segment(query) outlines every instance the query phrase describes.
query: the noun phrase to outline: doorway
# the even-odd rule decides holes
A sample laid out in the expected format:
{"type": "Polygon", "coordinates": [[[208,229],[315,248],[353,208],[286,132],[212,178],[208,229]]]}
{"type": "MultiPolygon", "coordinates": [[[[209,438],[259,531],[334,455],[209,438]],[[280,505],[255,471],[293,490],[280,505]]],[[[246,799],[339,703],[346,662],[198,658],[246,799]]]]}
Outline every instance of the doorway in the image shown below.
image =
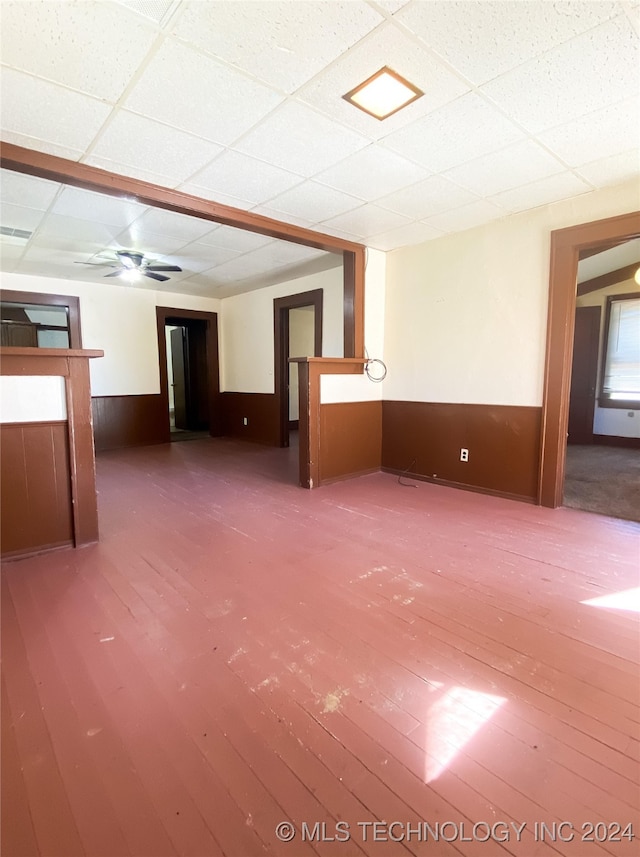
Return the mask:
{"type": "Polygon", "coordinates": [[[545,373],[542,414],[542,429],[538,501],[541,505],[553,508],[563,504],[573,342],[574,338],[578,261],[589,254],[617,246],[640,236],[640,211],[551,232],[550,282],[545,373]]]}
{"type": "Polygon", "coordinates": [[[156,311],[157,317],[159,361],[161,395],[166,416],[166,441],[193,439],[209,435],[218,437],[221,433],[221,418],[219,400],[219,381],[217,315],[213,313],[158,307],[156,311]]]}
{"type": "Polygon", "coordinates": [[[208,383],[208,370],[206,356],[206,322],[198,319],[183,320],[179,326],[169,320],[165,325],[167,348],[167,363],[169,406],[169,416],[171,440],[182,440],[199,433],[209,432],[208,383]]]}
{"type": "Polygon", "coordinates": [[[279,417],[279,434],[281,447],[289,447],[291,439],[291,432],[297,431],[299,423],[298,380],[298,365],[289,361],[293,358],[322,356],[323,300],[323,289],[318,289],[280,298],[274,299],[274,343],[275,365],[275,388],[279,417]]]}

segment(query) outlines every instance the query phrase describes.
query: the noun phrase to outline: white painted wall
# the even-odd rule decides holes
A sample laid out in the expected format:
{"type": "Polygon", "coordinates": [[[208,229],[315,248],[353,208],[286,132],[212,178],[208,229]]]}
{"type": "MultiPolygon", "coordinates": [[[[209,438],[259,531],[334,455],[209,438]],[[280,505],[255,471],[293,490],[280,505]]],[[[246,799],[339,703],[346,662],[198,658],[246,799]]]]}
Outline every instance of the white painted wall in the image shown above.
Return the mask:
{"type": "MultiPolygon", "coordinates": [[[[313,356],[315,344],[315,307],[294,308],[289,310],[289,357],[296,357],[313,356]]],[[[299,419],[299,400],[298,363],[289,363],[289,419],[293,421],[299,419]]]]}
{"type": "MultiPolygon", "coordinates": [[[[640,438],[640,409],[601,408],[596,404],[593,429],[594,433],[603,435],[640,438]]],[[[609,295],[627,294],[638,291],[638,286],[633,278],[594,292],[589,293],[576,299],[577,306],[599,306],[601,310],[601,316],[598,363],[598,390],[601,382],[602,364],[602,354],[606,316],[606,300],[609,295]]]]}
{"type": "Polygon", "coordinates": [[[255,291],[222,299],[221,317],[221,389],[225,391],[267,393],[274,393],[274,320],[273,299],[319,288],[323,288],[323,356],[343,356],[343,275],[342,266],[255,291]]]}
{"type": "MultiPolygon", "coordinates": [[[[368,248],[365,275],[365,345],[369,358],[384,359],[385,304],[386,276],[386,253],[368,248]]],[[[321,375],[321,403],[373,401],[382,399],[383,385],[370,381],[366,375],[321,375]]],[[[372,366],[372,373],[380,373],[380,366],[372,366]]]]}
{"type": "Polygon", "coordinates": [[[54,376],[0,376],[0,423],[63,421],[67,419],[65,381],[64,377],[54,376]]]}
{"type": "Polygon", "coordinates": [[[71,281],[44,277],[8,273],[3,275],[3,288],[34,292],[65,294],[79,297],[83,348],[104,350],[104,357],[90,361],[92,396],[152,394],[159,392],[159,364],[156,319],[156,305],[213,312],[220,312],[220,300],[117,285],[71,281]]]}
{"type": "Polygon", "coordinates": [[[395,400],[540,406],[542,400],[548,290],[550,231],[632,211],[640,208],[640,191],[635,181],[510,216],[484,226],[388,253],[387,270],[384,354],[389,371],[384,387],[384,398],[395,400]]]}

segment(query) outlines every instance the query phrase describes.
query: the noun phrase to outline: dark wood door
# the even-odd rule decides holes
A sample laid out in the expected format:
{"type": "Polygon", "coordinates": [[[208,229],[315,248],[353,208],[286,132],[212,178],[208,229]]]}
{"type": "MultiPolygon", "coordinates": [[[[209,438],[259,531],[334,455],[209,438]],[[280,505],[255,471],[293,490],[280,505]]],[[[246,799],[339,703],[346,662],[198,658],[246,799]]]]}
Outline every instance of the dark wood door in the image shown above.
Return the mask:
{"type": "Polygon", "coordinates": [[[170,334],[171,346],[172,376],[174,403],[174,419],[176,428],[186,430],[188,429],[187,403],[187,360],[185,343],[186,331],[184,327],[178,327],[171,330],[170,334]]]}
{"type": "Polygon", "coordinates": [[[593,423],[594,417],[601,310],[600,307],[577,307],[576,312],[569,411],[568,442],[574,444],[589,444],[593,442],[593,423]]]}

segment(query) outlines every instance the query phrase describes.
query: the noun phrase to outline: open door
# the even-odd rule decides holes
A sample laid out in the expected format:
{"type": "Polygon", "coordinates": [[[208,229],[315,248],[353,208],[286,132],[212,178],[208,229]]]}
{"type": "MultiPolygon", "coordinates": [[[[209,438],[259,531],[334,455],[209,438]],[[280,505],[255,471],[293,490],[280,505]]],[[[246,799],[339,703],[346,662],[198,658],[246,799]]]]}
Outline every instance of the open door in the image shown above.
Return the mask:
{"type": "Polygon", "coordinates": [[[568,427],[568,442],[574,444],[589,444],[593,442],[593,430],[595,406],[601,308],[597,306],[576,307],[568,427]]]}
{"type": "Polygon", "coordinates": [[[174,424],[176,429],[188,430],[187,407],[186,378],[187,359],[186,346],[186,329],[182,327],[176,327],[170,330],[171,363],[172,373],[171,383],[173,392],[174,424]]]}

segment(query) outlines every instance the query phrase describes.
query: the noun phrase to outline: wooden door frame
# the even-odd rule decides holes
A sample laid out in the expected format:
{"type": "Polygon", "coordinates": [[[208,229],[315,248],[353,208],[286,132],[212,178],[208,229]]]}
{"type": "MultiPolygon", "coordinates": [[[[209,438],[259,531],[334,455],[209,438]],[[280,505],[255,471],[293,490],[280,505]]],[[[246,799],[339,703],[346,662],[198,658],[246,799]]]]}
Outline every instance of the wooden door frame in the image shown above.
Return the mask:
{"type": "Polygon", "coordinates": [[[553,508],[562,504],[563,496],[571,371],[575,318],[578,264],[580,254],[593,250],[604,250],[640,236],[640,210],[614,217],[553,231],[551,235],[550,274],[544,385],[542,411],[538,491],[538,504],[553,508]]]}
{"type": "Polygon", "coordinates": [[[290,309],[310,306],[314,306],[314,354],[309,356],[322,357],[323,303],[323,288],[308,291],[274,299],[274,384],[279,420],[279,447],[287,447],[289,443],[289,397],[286,393],[288,389],[289,371],[289,333],[288,314],[290,309]]]}
{"type": "Polygon", "coordinates": [[[570,385],[567,443],[592,444],[594,432],[593,428],[598,387],[598,362],[600,346],[600,336],[602,321],[602,314],[600,305],[589,305],[585,306],[576,306],[574,312],[574,349],[572,355],[572,367],[570,385]],[[590,341],[591,346],[587,352],[582,353],[587,358],[585,367],[590,370],[589,374],[593,381],[593,388],[589,396],[589,411],[588,430],[581,434],[580,430],[576,433],[583,438],[578,440],[571,440],[571,417],[573,389],[573,383],[576,377],[575,329],[580,315],[584,319],[589,317],[590,341]]]}
{"type": "Polygon", "coordinates": [[[210,436],[222,436],[218,341],[218,324],[217,313],[158,306],[156,310],[160,381],[160,393],[163,409],[167,416],[164,442],[170,442],[168,378],[166,340],[165,327],[175,319],[180,325],[180,321],[198,320],[206,322],[206,340],[208,379],[209,431],[210,436]]]}

